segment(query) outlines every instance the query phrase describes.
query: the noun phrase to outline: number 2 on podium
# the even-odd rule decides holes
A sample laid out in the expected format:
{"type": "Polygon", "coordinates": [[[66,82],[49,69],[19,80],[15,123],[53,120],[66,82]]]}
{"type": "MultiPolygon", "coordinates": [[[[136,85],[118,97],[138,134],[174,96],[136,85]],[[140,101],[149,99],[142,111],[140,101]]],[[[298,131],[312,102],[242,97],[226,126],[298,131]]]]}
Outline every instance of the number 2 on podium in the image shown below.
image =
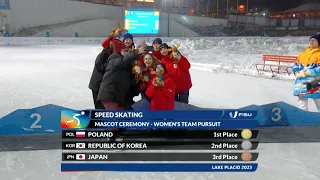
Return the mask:
{"type": "Polygon", "coordinates": [[[41,115],[37,113],[34,113],[30,115],[30,117],[31,119],[35,117],[36,117],[36,119],[32,125],[31,124],[30,128],[35,129],[43,128],[42,127],[42,125],[37,124],[39,123],[41,119],[41,115]]]}

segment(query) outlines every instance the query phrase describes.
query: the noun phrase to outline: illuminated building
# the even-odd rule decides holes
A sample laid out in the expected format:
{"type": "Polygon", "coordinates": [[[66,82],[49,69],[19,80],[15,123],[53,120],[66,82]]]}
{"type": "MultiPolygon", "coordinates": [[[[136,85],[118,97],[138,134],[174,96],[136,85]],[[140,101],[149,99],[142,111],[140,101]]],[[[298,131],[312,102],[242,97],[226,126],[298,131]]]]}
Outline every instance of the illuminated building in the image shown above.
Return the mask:
{"type": "Polygon", "coordinates": [[[287,18],[285,19],[292,18],[320,18],[320,5],[319,3],[317,4],[305,4],[292,9],[287,10],[279,13],[269,15],[270,18],[287,18]]]}

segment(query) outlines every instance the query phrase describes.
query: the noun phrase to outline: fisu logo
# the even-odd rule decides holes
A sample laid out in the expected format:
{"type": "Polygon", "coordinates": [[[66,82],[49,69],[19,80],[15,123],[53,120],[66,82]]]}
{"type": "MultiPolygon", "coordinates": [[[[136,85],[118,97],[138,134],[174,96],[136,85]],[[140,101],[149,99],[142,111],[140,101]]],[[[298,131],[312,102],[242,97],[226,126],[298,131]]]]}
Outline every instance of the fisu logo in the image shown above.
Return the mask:
{"type": "Polygon", "coordinates": [[[251,117],[254,115],[252,113],[248,113],[244,112],[243,113],[236,111],[234,113],[230,112],[229,115],[232,119],[234,119],[238,117],[251,117]]]}
{"type": "Polygon", "coordinates": [[[238,111],[235,111],[234,115],[231,111],[229,114],[230,117],[234,119],[238,116],[238,111]]]}

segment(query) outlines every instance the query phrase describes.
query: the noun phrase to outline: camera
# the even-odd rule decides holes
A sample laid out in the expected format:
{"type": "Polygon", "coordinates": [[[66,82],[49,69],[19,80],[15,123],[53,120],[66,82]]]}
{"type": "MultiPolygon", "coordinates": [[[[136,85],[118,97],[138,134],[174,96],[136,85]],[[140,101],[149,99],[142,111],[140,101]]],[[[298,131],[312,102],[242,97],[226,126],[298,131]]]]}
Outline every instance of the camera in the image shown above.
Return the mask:
{"type": "Polygon", "coordinates": [[[153,46],[147,46],[147,50],[145,50],[149,53],[152,53],[153,50],[153,46]]]}
{"type": "Polygon", "coordinates": [[[311,89],[320,88],[320,80],[316,80],[309,82],[303,84],[306,84],[307,91],[310,91],[311,89]]]}

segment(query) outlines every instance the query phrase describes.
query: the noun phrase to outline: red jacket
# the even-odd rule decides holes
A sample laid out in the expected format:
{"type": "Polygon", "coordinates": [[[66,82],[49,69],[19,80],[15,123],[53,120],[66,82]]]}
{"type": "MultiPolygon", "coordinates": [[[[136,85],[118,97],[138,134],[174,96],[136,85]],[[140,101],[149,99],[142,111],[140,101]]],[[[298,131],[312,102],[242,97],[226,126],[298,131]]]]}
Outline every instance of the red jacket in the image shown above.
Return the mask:
{"type": "Polygon", "coordinates": [[[138,60],[143,68],[144,66],[145,68],[144,61],[144,56],[141,56],[141,54],[138,58],[138,60]]]}
{"type": "Polygon", "coordinates": [[[109,37],[105,39],[102,43],[102,47],[105,48],[109,47],[112,39],[109,37]]]}
{"type": "Polygon", "coordinates": [[[166,56],[162,58],[162,63],[164,63],[166,67],[166,70],[170,76],[174,79],[175,85],[175,92],[176,94],[189,90],[192,86],[192,82],[189,70],[191,66],[191,65],[187,59],[183,56],[181,54],[181,58],[176,66],[174,65],[173,61],[174,60],[170,58],[170,55],[166,55],[166,56]]]}
{"type": "Polygon", "coordinates": [[[174,80],[167,75],[164,75],[164,86],[161,88],[159,88],[153,85],[153,79],[149,81],[146,93],[146,96],[150,98],[150,110],[174,110],[175,96],[175,87],[174,80]]]}
{"type": "Polygon", "coordinates": [[[152,57],[153,56],[159,61],[161,61],[163,56],[160,52],[161,51],[152,51],[151,55],[152,53],[152,57]]]}

